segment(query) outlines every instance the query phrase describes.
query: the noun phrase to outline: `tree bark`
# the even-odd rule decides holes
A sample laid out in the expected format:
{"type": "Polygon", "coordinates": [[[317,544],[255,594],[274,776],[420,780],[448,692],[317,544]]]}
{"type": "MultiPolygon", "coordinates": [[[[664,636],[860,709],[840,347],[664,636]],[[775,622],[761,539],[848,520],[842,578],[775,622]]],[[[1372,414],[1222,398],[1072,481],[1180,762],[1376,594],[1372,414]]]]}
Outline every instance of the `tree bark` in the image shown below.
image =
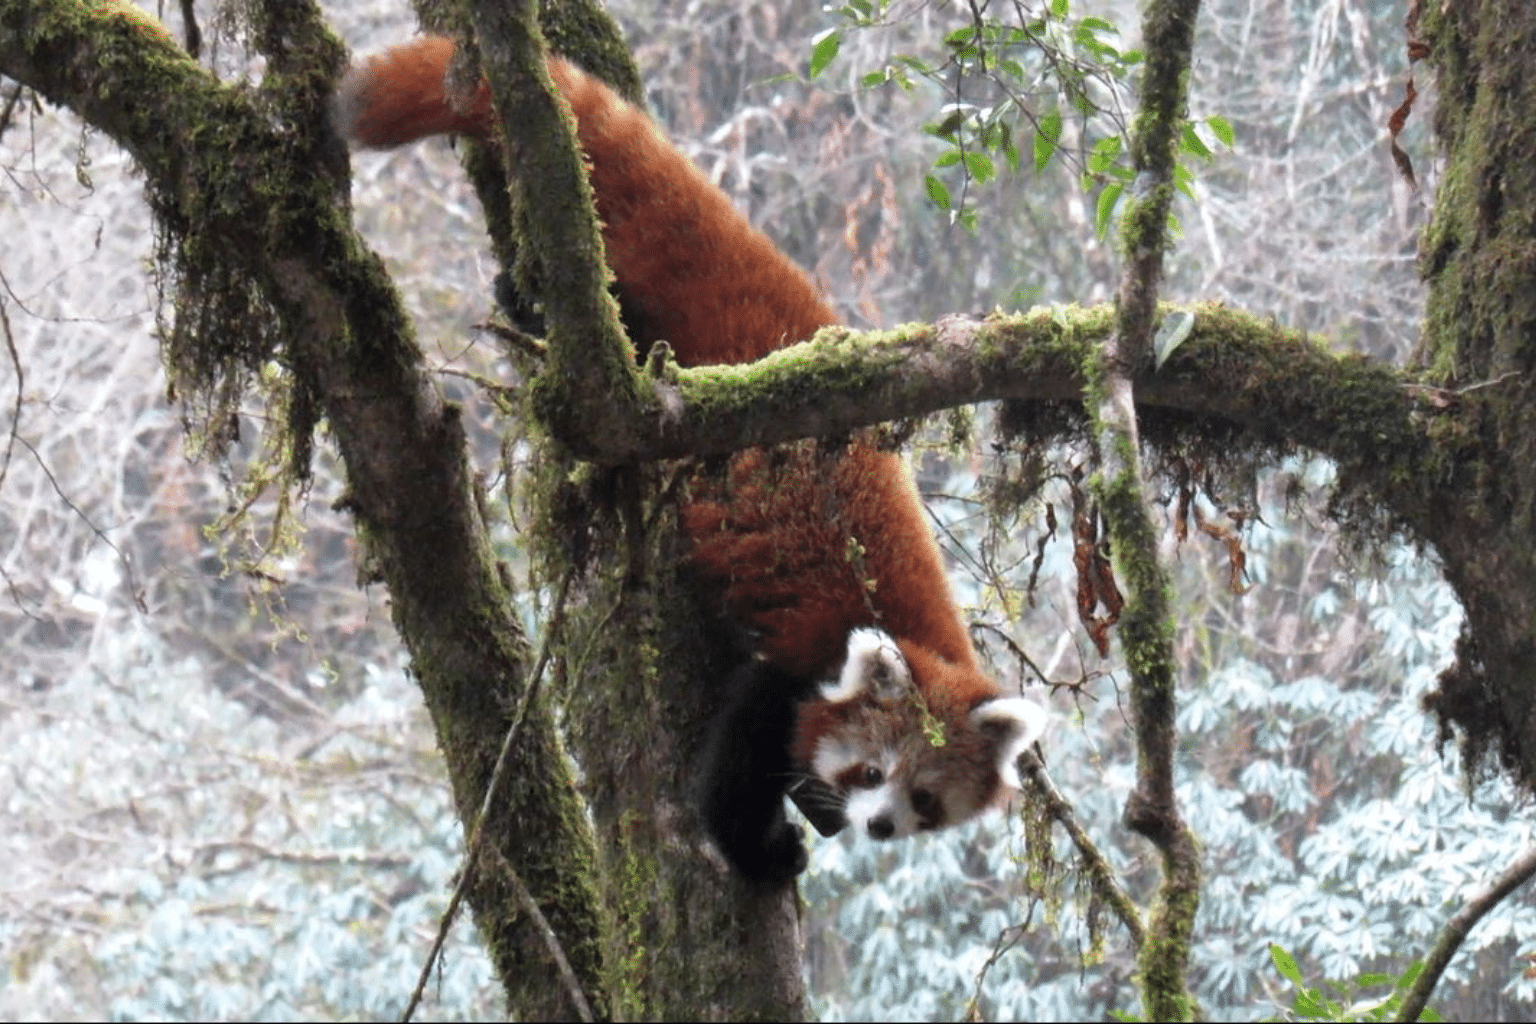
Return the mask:
{"type": "Polygon", "coordinates": [[[1121,820],[1156,846],[1163,870],[1136,960],[1144,1012],[1152,1020],[1191,1020],[1198,1014],[1186,974],[1200,896],[1201,862],[1199,845],[1179,806],[1174,781],[1177,691],[1174,612],[1170,606],[1171,582],[1162,562],[1142,471],[1133,379],[1151,362],[1177,158],[1175,144],[1185,108],[1199,0],[1155,0],[1146,7],[1141,34],[1148,49],[1132,140],[1132,159],[1139,186],[1125,208],[1121,229],[1126,259],[1120,287],[1115,331],[1104,342],[1099,370],[1086,392],[1098,464],[1095,491],[1111,541],[1116,570],[1126,593],[1118,627],[1129,673],[1137,752],[1136,783],[1126,802],[1121,820]]]}
{"type": "Polygon", "coordinates": [[[1421,244],[1421,260],[1430,291],[1417,361],[1426,377],[1445,388],[1464,389],[1458,410],[1434,430],[1441,449],[1426,468],[1443,497],[1440,515],[1425,524],[1424,537],[1433,542],[1468,616],[1455,665],[1441,676],[1439,691],[1427,698],[1445,730],[1460,728],[1470,770],[1484,752],[1493,752],[1527,789],[1536,787],[1536,471],[1536,407],[1531,390],[1536,358],[1536,118],[1536,82],[1530,74],[1529,56],[1536,44],[1536,9],[1521,0],[1476,0],[1457,4],[1424,4],[1423,26],[1440,86],[1434,127],[1445,158],[1431,223],[1421,244]]]}

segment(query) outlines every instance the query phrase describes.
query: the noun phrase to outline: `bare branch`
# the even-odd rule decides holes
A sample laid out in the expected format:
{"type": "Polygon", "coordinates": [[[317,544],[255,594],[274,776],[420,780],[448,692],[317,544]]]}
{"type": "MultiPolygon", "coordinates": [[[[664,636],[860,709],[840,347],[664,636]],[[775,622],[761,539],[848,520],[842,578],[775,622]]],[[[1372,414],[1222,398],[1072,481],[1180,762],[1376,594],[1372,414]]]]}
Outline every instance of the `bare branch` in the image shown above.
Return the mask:
{"type": "Polygon", "coordinates": [[[1445,925],[1437,942],[1427,959],[1422,970],[1404,997],[1395,1020],[1400,1021],[1417,1021],[1440,978],[1461,945],[1479,921],[1503,900],[1536,874],[1536,847],[1532,847],[1510,864],[1500,876],[1469,900],[1445,925]]]}

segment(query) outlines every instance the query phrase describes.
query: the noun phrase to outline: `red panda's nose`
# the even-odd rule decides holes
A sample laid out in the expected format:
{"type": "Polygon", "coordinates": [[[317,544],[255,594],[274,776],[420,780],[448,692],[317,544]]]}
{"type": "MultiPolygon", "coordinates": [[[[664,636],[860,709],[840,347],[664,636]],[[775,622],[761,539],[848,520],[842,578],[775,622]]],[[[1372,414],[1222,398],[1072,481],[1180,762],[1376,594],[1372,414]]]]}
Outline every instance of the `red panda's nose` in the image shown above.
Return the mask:
{"type": "Polygon", "coordinates": [[[894,824],[889,817],[882,815],[868,820],[866,827],[869,835],[874,839],[881,840],[891,838],[895,830],[894,824]]]}

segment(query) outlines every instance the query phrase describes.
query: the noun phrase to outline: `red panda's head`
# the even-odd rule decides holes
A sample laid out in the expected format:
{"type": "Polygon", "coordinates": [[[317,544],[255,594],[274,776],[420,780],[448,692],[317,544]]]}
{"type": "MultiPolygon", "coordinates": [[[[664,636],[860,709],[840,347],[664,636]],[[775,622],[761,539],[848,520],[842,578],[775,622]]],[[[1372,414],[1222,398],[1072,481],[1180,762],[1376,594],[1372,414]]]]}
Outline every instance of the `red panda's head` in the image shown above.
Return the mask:
{"type": "Polygon", "coordinates": [[[1014,760],[1045,731],[1047,712],[1032,700],[999,696],[989,682],[976,700],[955,700],[944,679],[914,678],[914,663],[930,674],[977,669],[932,665],[933,657],[917,648],[905,655],[902,644],[880,629],[860,628],[849,634],[846,657],[838,677],[822,684],[818,698],[800,707],[794,750],[796,760],[842,796],[847,820],[861,833],[882,840],[955,825],[996,804],[1021,784],[1014,760]]]}

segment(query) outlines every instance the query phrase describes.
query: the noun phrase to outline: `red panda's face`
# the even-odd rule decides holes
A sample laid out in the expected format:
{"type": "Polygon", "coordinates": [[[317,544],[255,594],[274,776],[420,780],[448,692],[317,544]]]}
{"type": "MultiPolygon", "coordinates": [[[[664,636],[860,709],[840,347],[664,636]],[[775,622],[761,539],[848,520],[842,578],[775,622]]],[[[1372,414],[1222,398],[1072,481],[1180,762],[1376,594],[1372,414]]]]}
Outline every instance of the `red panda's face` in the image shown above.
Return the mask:
{"type": "Polygon", "coordinates": [[[896,641],[878,629],[857,629],[849,636],[847,657],[838,679],[824,684],[813,711],[802,722],[816,733],[807,752],[810,770],[844,797],[846,818],[863,834],[882,840],[955,825],[998,803],[1007,790],[1020,784],[1013,761],[1044,730],[1045,712],[1039,705],[1021,698],[993,697],[947,719],[936,718],[896,641]]]}

